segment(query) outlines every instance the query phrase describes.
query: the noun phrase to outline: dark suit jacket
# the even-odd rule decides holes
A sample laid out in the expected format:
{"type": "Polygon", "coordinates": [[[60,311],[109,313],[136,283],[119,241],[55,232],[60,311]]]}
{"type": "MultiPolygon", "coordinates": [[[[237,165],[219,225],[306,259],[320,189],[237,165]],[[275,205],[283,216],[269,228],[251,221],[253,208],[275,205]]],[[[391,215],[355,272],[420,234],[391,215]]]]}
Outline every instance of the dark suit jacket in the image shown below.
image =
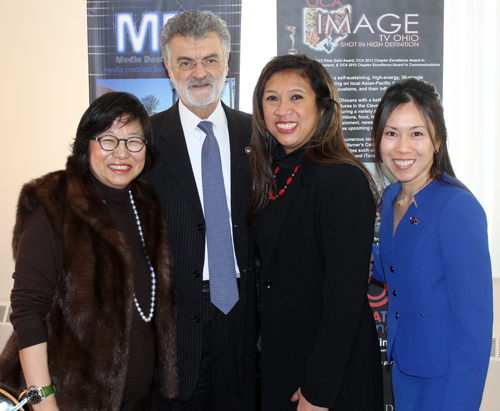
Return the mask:
{"type": "MultiPolygon", "coordinates": [[[[200,317],[202,310],[202,275],[205,245],[205,221],[179,115],[178,103],[171,108],[152,117],[153,132],[159,151],[159,157],[153,169],[142,176],[152,184],[157,192],[166,221],[173,264],[173,273],[177,299],[177,316],[178,361],[180,384],[180,401],[187,401],[193,393],[198,376],[201,356],[202,339],[200,317]]],[[[235,252],[242,282],[245,285],[248,248],[248,234],[246,219],[251,193],[249,166],[249,156],[244,149],[249,146],[251,134],[251,116],[223,105],[228,123],[231,155],[231,209],[235,252]]],[[[246,287],[242,287],[240,299],[245,299],[246,287]]],[[[235,334],[239,336],[242,330],[235,330],[235,334]]],[[[244,307],[241,300],[237,307],[244,307]]]]}
{"type": "Polygon", "coordinates": [[[251,222],[251,233],[260,254],[261,268],[259,276],[261,311],[261,395],[262,411],[295,410],[298,404],[290,402],[290,398],[300,386],[306,399],[314,405],[342,410],[358,410],[369,411],[382,409],[382,376],[379,347],[374,320],[367,298],[368,275],[371,245],[373,238],[375,206],[367,180],[362,171],[354,166],[345,164],[317,164],[307,160],[298,171],[282,197],[271,203],[251,222]]]}

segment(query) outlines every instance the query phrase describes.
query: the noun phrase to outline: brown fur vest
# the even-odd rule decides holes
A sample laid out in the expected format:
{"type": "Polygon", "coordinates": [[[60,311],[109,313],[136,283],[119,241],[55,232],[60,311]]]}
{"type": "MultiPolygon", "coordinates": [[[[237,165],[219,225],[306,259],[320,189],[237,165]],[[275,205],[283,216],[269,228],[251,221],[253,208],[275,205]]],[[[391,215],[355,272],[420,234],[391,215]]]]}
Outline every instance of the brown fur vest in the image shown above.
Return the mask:
{"type": "MultiPolygon", "coordinates": [[[[90,180],[77,172],[74,157],[69,156],[66,170],[52,173],[26,184],[21,191],[13,237],[13,252],[16,259],[18,243],[26,221],[38,204],[43,206],[54,230],[62,240],[64,273],[62,274],[47,317],[49,373],[57,389],[56,398],[61,411],[78,409],[99,411],[120,409],[126,377],[133,302],[133,275],[128,250],[122,235],[110,219],[105,202],[93,191],[90,180]]],[[[174,322],[174,298],[170,275],[170,256],[168,251],[166,227],[156,196],[149,184],[135,179],[131,188],[141,221],[148,254],[155,270],[157,281],[155,311],[154,315],[157,354],[154,386],[165,398],[176,398],[178,390],[174,322]]],[[[15,331],[0,358],[0,383],[14,391],[21,391],[25,386],[19,359],[15,331]]]]}

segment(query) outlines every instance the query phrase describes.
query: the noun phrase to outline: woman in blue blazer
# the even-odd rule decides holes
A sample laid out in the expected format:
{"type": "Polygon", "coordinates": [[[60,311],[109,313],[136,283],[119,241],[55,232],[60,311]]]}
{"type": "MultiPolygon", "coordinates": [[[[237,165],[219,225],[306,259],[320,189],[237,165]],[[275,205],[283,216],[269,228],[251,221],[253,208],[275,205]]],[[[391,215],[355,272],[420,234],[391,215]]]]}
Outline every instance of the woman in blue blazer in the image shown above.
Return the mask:
{"type": "Polygon", "coordinates": [[[450,162],[446,141],[447,136],[440,96],[433,85],[417,79],[411,78],[396,83],[388,88],[375,113],[372,135],[376,161],[380,174],[382,162],[398,181],[388,187],[383,194],[381,205],[380,246],[374,250],[373,278],[387,283],[389,292],[388,337],[388,357],[393,360],[393,385],[396,409],[402,411],[441,410],[479,410],[488,367],[492,338],[493,309],[491,267],[488,248],[486,216],[480,204],[462,183],[456,179],[450,162]]]}

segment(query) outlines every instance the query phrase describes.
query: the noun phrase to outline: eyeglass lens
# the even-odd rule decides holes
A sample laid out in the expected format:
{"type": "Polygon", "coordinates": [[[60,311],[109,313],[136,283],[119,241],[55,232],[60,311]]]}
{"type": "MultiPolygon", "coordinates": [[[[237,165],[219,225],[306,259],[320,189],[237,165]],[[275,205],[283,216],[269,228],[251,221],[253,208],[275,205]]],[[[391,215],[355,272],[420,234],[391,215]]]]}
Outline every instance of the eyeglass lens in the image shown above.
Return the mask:
{"type": "MultiPolygon", "coordinates": [[[[200,61],[201,64],[207,69],[212,69],[219,66],[220,61],[214,58],[205,58],[200,61]]],[[[194,69],[194,68],[198,63],[198,62],[190,60],[182,60],[179,64],[178,68],[184,71],[189,71],[194,69]]]]}
{"type": "MultiPolygon", "coordinates": [[[[107,151],[111,151],[115,150],[118,146],[120,140],[113,136],[104,136],[100,138],[99,137],[99,141],[101,148],[107,151]]],[[[144,146],[145,142],[141,138],[135,137],[131,137],[122,141],[124,141],[127,149],[132,152],[137,152],[141,150],[144,146]]]]}

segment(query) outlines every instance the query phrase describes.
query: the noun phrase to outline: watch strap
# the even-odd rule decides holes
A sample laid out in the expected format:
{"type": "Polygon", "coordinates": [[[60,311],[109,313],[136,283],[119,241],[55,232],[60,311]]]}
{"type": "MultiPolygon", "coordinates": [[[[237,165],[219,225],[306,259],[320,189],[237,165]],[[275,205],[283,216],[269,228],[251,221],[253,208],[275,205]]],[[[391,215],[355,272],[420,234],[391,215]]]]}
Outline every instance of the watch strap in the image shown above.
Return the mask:
{"type": "Polygon", "coordinates": [[[44,387],[40,387],[41,389],[42,394],[45,398],[52,394],[56,392],[56,390],[54,384],[51,384],[51,385],[44,387]]]}
{"type": "Polygon", "coordinates": [[[35,386],[31,386],[25,391],[27,400],[32,404],[37,404],[44,400],[48,396],[56,392],[55,387],[52,383],[51,385],[44,387],[35,386]]]}

